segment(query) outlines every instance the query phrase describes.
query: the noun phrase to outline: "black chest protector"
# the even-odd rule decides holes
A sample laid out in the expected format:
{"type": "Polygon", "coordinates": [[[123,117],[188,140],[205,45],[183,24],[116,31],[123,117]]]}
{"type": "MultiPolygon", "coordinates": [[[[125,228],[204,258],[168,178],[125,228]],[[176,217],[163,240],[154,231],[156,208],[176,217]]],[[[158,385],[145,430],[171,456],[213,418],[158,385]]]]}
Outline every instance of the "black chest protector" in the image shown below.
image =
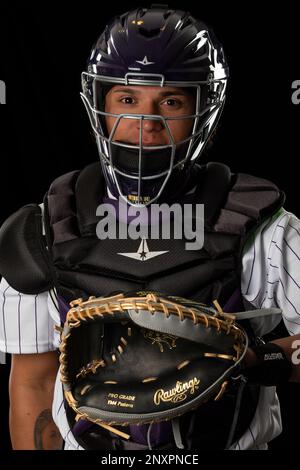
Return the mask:
{"type": "MultiPolygon", "coordinates": [[[[59,298],[66,305],[77,297],[104,296],[116,291],[155,290],[169,294],[195,299],[210,305],[215,298],[226,311],[234,311],[233,299],[240,284],[241,254],[247,236],[268,217],[275,213],[283,204],[284,196],[272,182],[244,174],[232,174],[227,166],[217,163],[211,163],[202,167],[194,165],[185,196],[180,199],[180,204],[204,204],[204,243],[202,249],[186,250],[186,238],[176,239],[171,234],[171,239],[112,239],[100,240],[95,233],[100,219],[95,212],[105,196],[105,185],[100,166],[97,162],[80,171],[72,172],[55,179],[44,199],[44,216],[39,205],[27,205],[11,216],[3,225],[0,232],[0,272],[13,288],[27,294],[36,294],[56,287],[59,298]]],[[[218,416],[223,415],[222,423],[230,422],[233,400],[228,399],[207,407],[194,414],[193,420],[186,416],[182,418],[190,448],[206,441],[206,449],[210,442],[224,446],[224,436],[228,429],[223,429],[218,416]],[[199,432],[199,423],[206,422],[204,432],[199,432]],[[220,425],[220,430],[215,428],[215,416],[220,425]]],[[[237,434],[241,434],[251,419],[256,406],[248,405],[237,434]]],[[[100,440],[105,448],[123,448],[120,439],[101,436],[100,440]]],[[[96,449],[100,442],[96,439],[96,449]]]]}
{"type": "Polygon", "coordinates": [[[45,232],[43,236],[42,212],[40,206],[32,204],[25,206],[15,213],[2,225],[0,233],[0,272],[13,288],[27,294],[35,294],[56,287],[67,302],[79,297],[106,295],[114,291],[153,290],[195,299],[209,304],[216,298],[222,306],[239,285],[241,253],[247,235],[267,217],[276,212],[283,204],[284,196],[272,182],[243,174],[232,175],[228,167],[218,163],[211,163],[204,167],[194,166],[189,186],[197,185],[195,191],[181,198],[181,204],[204,204],[205,233],[203,249],[185,250],[186,244],[192,240],[171,238],[167,239],[146,239],[142,250],[141,239],[98,239],[95,228],[101,219],[95,213],[105,194],[105,186],[99,163],[95,163],[82,170],[65,174],[54,181],[44,199],[44,224],[45,232]],[[164,252],[154,257],[153,252],[164,252]]]}

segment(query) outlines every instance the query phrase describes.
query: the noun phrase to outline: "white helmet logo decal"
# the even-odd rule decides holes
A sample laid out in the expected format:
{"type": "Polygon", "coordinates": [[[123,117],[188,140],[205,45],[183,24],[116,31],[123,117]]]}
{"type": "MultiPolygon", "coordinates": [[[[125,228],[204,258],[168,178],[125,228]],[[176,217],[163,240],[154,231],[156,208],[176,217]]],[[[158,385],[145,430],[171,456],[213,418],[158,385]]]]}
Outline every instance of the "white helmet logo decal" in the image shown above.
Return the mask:
{"type": "Polygon", "coordinates": [[[145,56],[142,61],[140,61],[136,60],[136,62],[141,64],[144,65],[148,65],[153,64],[156,62],[152,62],[148,61],[147,56],[145,56]]]}

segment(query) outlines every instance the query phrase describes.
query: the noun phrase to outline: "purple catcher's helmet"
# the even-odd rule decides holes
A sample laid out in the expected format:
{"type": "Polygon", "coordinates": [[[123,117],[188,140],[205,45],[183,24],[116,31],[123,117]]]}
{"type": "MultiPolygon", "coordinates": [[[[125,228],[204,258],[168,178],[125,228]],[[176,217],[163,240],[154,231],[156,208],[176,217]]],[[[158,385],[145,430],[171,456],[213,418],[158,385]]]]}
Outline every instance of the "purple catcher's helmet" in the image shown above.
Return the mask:
{"type": "Polygon", "coordinates": [[[228,68],[222,47],[209,27],[186,12],[153,5],[150,9],[139,8],[116,17],[110,22],[96,42],[89,58],[86,71],[82,73],[82,98],[86,108],[95,134],[102,167],[108,189],[114,197],[121,197],[134,206],[146,206],[156,201],[171,198],[178,190],[178,183],[187,177],[189,170],[203,150],[220,117],[225,100],[225,93],[228,76],[228,68]],[[194,114],[183,117],[194,120],[191,133],[184,141],[175,143],[169,127],[169,121],[177,118],[158,115],[136,114],[131,113],[115,115],[105,112],[105,94],[116,84],[127,86],[148,86],[189,88],[195,99],[194,114]],[[150,146],[143,145],[142,136],[144,120],[158,120],[166,130],[169,140],[168,145],[150,146]],[[133,145],[113,139],[118,126],[123,119],[135,119],[139,121],[140,131],[139,145],[133,145]],[[105,116],[115,116],[115,123],[110,133],[106,130],[105,116]]]}

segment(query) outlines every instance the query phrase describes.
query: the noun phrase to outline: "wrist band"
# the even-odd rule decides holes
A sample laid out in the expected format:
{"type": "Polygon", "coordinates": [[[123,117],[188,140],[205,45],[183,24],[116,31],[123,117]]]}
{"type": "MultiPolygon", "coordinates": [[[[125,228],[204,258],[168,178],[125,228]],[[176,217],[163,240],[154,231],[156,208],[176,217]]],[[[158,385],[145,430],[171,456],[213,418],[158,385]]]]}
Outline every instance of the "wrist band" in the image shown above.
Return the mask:
{"type": "Polygon", "coordinates": [[[265,344],[255,345],[251,347],[259,361],[258,364],[252,367],[245,368],[244,373],[250,382],[266,386],[274,386],[283,384],[288,382],[289,378],[290,378],[293,366],[291,362],[287,359],[283,350],[280,346],[274,343],[267,343],[265,344]]]}

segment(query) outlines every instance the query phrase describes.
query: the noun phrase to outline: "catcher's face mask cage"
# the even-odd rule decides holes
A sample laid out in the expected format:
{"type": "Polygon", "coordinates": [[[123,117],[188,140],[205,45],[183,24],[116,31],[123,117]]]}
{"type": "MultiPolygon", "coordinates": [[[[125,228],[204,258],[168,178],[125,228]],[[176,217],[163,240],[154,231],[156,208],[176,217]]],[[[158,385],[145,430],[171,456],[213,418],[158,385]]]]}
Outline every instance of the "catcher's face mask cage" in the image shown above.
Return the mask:
{"type": "Polygon", "coordinates": [[[217,42],[212,32],[202,23],[198,22],[187,13],[159,8],[152,8],[148,10],[138,9],[115,18],[100,37],[93,49],[88,65],[88,71],[82,73],[82,91],[81,96],[87,110],[96,139],[102,167],[108,188],[115,197],[121,197],[132,206],[143,206],[151,204],[161,196],[168,182],[168,190],[175,193],[178,188],[172,185],[172,177],[193,164],[202,152],[220,117],[225,99],[228,71],[221,46],[217,42]],[[113,114],[105,111],[105,95],[114,85],[135,86],[152,87],[171,87],[187,89],[193,94],[195,102],[194,113],[183,116],[169,116],[142,114],[113,114]],[[143,145],[143,136],[144,124],[147,120],[158,121],[168,137],[168,142],[163,145],[151,146],[143,145]],[[139,145],[133,145],[114,139],[119,127],[128,119],[138,120],[139,134],[139,145]],[[170,126],[177,119],[188,119],[192,122],[191,131],[183,140],[175,142],[170,126]],[[105,122],[108,117],[115,118],[114,125],[108,134],[105,122]]]}

